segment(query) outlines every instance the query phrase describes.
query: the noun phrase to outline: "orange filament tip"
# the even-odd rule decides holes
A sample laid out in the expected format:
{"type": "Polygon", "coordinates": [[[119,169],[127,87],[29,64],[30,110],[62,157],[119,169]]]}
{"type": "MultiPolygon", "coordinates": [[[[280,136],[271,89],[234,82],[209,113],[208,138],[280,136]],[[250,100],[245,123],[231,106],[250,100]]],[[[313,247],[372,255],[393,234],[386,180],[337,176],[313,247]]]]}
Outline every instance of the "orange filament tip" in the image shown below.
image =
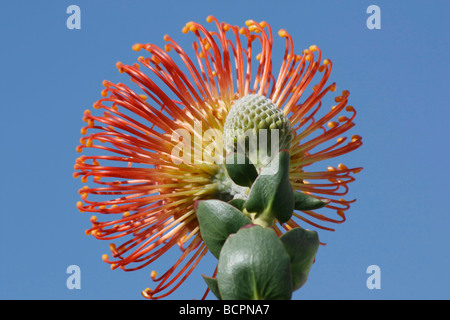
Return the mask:
{"type": "Polygon", "coordinates": [[[265,21],[261,21],[260,24],[261,27],[263,28],[267,26],[269,24],[265,21]]]}
{"type": "Polygon", "coordinates": [[[83,176],[81,179],[82,184],[83,183],[86,183],[88,180],[87,176],[83,176]]]}
{"type": "Polygon", "coordinates": [[[228,31],[231,29],[231,25],[229,24],[225,24],[223,27],[223,31],[227,32],[228,31]]]}
{"type": "Polygon", "coordinates": [[[93,108],[96,109],[100,109],[102,105],[98,102],[96,102],[93,104],[93,108]]]}
{"type": "Polygon", "coordinates": [[[107,89],[103,89],[101,92],[101,96],[103,97],[107,97],[108,90],[107,89]]]}
{"type": "Polygon", "coordinates": [[[157,272],[154,270],[152,271],[151,272],[150,277],[154,280],[157,276],[157,272]]]}
{"type": "Polygon", "coordinates": [[[166,36],[165,34],[163,38],[164,40],[165,41],[169,41],[170,39],[170,37],[167,33],[166,36]]]}
{"type": "Polygon", "coordinates": [[[185,25],[182,29],[182,33],[183,33],[185,34],[189,32],[189,28],[186,26],[185,25]]]}
{"type": "Polygon", "coordinates": [[[247,20],[246,22],[245,20],[245,25],[248,27],[254,24],[255,22],[252,20],[247,20]]]}
{"type": "Polygon", "coordinates": [[[336,84],[332,84],[330,88],[330,91],[334,92],[336,89],[336,84]]]}
{"type": "Polygon", "coordinates": [[[260,53],[256,55],[256,59],[259,61],[261,58],[261,53],[260,53]]]}
{"type": "Polygon", "coordinates": [[[91,224],[92,223],[96,223],[97,221],[97,217],[96,216],[92,216],[90,219],[91,224]]]}
{"type": "Polygon", "coordinates": [[[338,123],[334,121],[330,121],[329,123],[328,121],[328,126],[329,128],[333,128],[338,126],[338,123]]]}
{"type": "Polygon", "coordinates": [[[324,71],[326,67],[323,65],[321,65],[318,70],[319,72],[323,72],[324,71]]]}
{"type": "Polygon", "coordinates": [[[76,205],[78,209],[81,209],[79,210],[83,209],[83,203],[80,201],[78,201],[76,205]]]}
{"type": "Polygon", "coordinates": [[[147,100],[147,96],[142,94],[140,94],[139,96],[142,100],[146,101],[144,100],[147,100]]]}
{"type": "Polygon", "coordinates": [[[283,29],[282,29],[278,31],[278,35],[281,37],[287,37],[288,35],[287,31],[283,29]]]}
{"type": "Polygon", "coordinates": [[[324,64],[325,66],[330,64],[331,61],[329,59],[325,59],[323,62],[323,66],[324,64]]]}
{"type": "Polygon", "coordinates": [[[117,254],[117,249],[115,244],[113,243],[111,243],[110,245],[109,243],[109,247],[111,251],[113,254],[117,254]]]}
{"type": "Polygon", "coordinates": [[[327,169],[327,171],[335,171],[337,170],[333,167],[332,166],[328,166],[327,169]]]}
{"type": "MultiPolygon", "coordinates": [[[[73,174],[73,178],[78,178],[80,175],[80,173],[78,172],[74,172],[73,174]]],[[[78,168],[74,169],[77,170],[77,169],[78,168]]]]}
{"type": "Polygon", "coordinates": [[[355,112],[355,110],[353,106],[346,106],[346,111],[351,112],[355,112]]]}
{"type": "Polygon", "coordinates": [[[154,292],[149,288],[147,288],[140,293],[146,298],[151,299],[153,295],[152,293],[154,292]]]}
{"type": "Polygon", "coordinates": [[[214,18],[212,15],[209,15],[206,19],[207,22],[209,23],[213,22],[214,18]]]}
{"type": "Polygon", "coordinates": [[[91,231],[89,230],[85,230],[85,234],[88,236],[92,235],[91,234],[91,231]]]}
{"type": "Polygon", "coordinates": [[[81,153],[83,150],[83,146],[80,145],[76,147],[76,151],[79,153],[81,153]]]}
{"type": "Polygon", "coordinates": [[[102,256],[102,260],[105,262],[106,262],[110,261],[107,259],[109,259],[107,254],[103,254],[102,256]]]}
{"type": "Polygon", "coordinates": [[[107,80],[103,80],[102,83],[103,86],[106,87],[110,87],[110,82],[107,80]]]}
{"type": "Polygon", "coordinates": [[[189,30],[193,32],[196,32],[198,28],[194,25],[192,25],[194,24],[190,25],[189,30]]]}
{"type": "Polygon", "coordinates": [[[124,72],[123,66],[123,63],[122,62],[118,62],[117,61],[116,66],[121,74],[122,73],[124,72]]]}
{"type": "Polygon", "coordinates": [[[338,119],[339,122],[343,122],[348,121],[348,118],[344,116],[340,116],[338,119]]]}
{"type": "Polygon", "coordinates": [[[351,137],[352,141],[357,141],[362,139],[362,137],[358,135],[354,135],[351,137]]]}
{"type": "Polygon", "coordinates": [[[338,169],[341,170],[348,170],[347,166],[341,163],[341,164],[338,165],[338,169]]]}
{"type": "Polygon", "coordinates": [[[319,50],[317,46],[315,45],[311,45],[309,48],[310,51],[318,51],[319,50]]]}
{"type": "Polygon", "coordinates": [[[81,128],[80,132],[82,135],[86,135],[87,133],[87,129],[88,128],[85,127],[81,128]]]}
{"type": "Polygon", "coordinates": [[[164,47],[164,49],[166,52],[170,52],[171,50],[171,49],[170,45],[166,44],[164,47]]]}
{"type": "Polygon", "coordinates": [[[140,44],[135,44],[132,46],[132,50],[136,51],[140,51],[142,49],[142,45],[140,44]]]}
{"type": "Polygon", "coordinates": [[[92,233],[94,236],[101,236],[101,232],[98,230],[93,230],[92,233]]]}
{"type": "Polygon", "coordinates": [[[129,216],[131,214],[129,213],[131,212],[127,211],[125,212],[124,212],[122,216],[124,217],[124,218],[129,216]]]}

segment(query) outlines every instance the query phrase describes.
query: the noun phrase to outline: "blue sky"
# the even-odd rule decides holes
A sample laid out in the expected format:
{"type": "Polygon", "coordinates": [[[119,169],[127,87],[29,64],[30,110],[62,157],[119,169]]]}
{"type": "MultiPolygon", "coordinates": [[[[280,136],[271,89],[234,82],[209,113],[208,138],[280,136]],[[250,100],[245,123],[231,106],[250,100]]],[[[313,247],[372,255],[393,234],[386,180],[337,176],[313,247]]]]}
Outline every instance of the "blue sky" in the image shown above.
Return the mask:
{"type": "MultiPolygon", "coordinates": [[[[347,215],[347,222],[336,227],[336,232],[319,234],[328,245],[320,248],[307,284],[294,294],[294,299],[450,299],[449,250],[450,208],[447,199],[450,179],[448,162],[450,150],[448,130],[449,40],[449,1],[414,2],[406,1],[235,1],[83,1],[2,2],[0,9],[2,120],[0,128],[2,181],[1,187],[0,254],[0,299],[141,299],[140,291],[154,284],[149,276],[151,270],[164,269],[179,253],[175,252],[146,269],[136,272],[112,271],[101,259],[101,254],[109,252],[108,243],[84,235],[84,230],[89,227],[89,213],[81,214],[75,207],[81,182],[72,178],[83,113],[99,98],[103,79],[125,83],[129,78],[118,73],[114,63],[118,61],[134,63],[140,54],[130,50],[135,42],[149,42],[164,45],[163,36],[167,33],[186,46],[193,40],[180,32],[186,21],[204,22],[209,13],[232,24],[243,25],[246,19],[264,20],[270,23],[274,31],[284,28],[292,35],[298,51],[315,43],[334,64],[331,80],[351,92],[350,101],[358,113],[352,133],[363,136],[364,147],[335,161],[364,168],[350,188],[349,197],[358,199],[347,215]],[[74,4],[81,8],[81,30],[70,30],[66,27],[67,7],[74,4]],[[381,30],[368,30],[366,8],[373,3],[381,8],[381,30]],[[381,289],[368,290],[366,268],[375,264],[381,269],[381,289]],[[68,290],[66,268],[77,264],[81,271],[81,289],[68,290]]],[[[169,298],[174,299],[200,298],[205,288],[200,273],[211,274],[215,261],[210,254],[185,284],[169,298]]],[[[275,45],[280,45],[278,55],[284,50],[284,44],[276,35],[275,45]]]]}

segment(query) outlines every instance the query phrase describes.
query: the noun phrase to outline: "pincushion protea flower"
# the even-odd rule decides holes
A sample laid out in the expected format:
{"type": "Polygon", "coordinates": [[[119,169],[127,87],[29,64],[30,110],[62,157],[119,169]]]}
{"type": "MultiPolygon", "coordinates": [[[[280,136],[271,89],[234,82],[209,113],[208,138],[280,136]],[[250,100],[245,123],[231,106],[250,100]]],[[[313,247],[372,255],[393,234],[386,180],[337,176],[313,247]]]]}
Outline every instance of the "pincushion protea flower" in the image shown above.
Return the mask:
{"type": "Polygon", "coordinates": [[[336,83],[327,84],[332,68],[330,59],[322,59],[321,49],[314,45],[298,54],[294,52],[293,40],[286,30],[279,30],[278,35],[285,40],[284,56],[278,72],[274,74],[272,60],[273,40],[271,26],[265,22],[246,21],[246,26],[241,28],[217,20],[209,15],[207,22],[215,23],[217,30],[210,31],[200,24],[191,21],[182,28],[183,33],[192,32],[196,38],[192,58],[168,35],[163,37],[167,43],[163,49],[153,44],[134,44],[133,51],[147,50],[149,57],[140,56],[137,63],[130,65],[116,63],[119,72],[128,74],[135,88],[119,83],[103,82],[102,98],[93,104],[93,109],[104,110],[102,114],[85,110],[83,120],[88,124],[81,129],[82,137],[77,151],[84,154],[76,160],[74,177],[81,177],[83,184],[92,179],[92,185],[80,189],[81,200],[77,204],[79,211],[99,214],[91,217],[92,227],[85,232],[101,240],[122,240],[120,245],[111,243],[112,259],[106,254],[102,257],[113,269],[134,270],[148,266],[174,246],[181,248],[179,259],[161,275],[151,271],[151,278],[158,283],[156,287],[142,291],[143,297],[156,299],[166,297],[179,287],[195,268],[208,251],[202,240],[194,208],[194,201],[205,199],[231,200],[236,193],[222,164],[213,162],[204,151],[214,141],[199,136],[211,128],[223,132],[228,113],[236,101],[251,94],[264,97],[281,110],[292,131],[290,149],[290,180],[293,188],[317,197],[328,203],[321,214],[311,211],[294,212],[292,218],[286,223],[273,225],[279,236],[294,227],[310,225],[319,229],[334,230],[324,223],[340,223],[345,221],[345,212],[353,201],[341,198],[348,193],[348,185],[362,168],[349,168],[342,164],[319,171],[306,171],[307,167],[317,162],[334,158],[357,149],[362,143],[360,135],[344,136],[354,125],[355,109],[348,105],[349,92],[345,90],[333,100],[337,103],[330,108],[321,105],[325,95],[336,91],[336,83]],[[193,134],[192,140],[184,143],[188,148],[193,161],[179,161],[172,151],[181,141],[173,135],[180,128],[193,134]]]}

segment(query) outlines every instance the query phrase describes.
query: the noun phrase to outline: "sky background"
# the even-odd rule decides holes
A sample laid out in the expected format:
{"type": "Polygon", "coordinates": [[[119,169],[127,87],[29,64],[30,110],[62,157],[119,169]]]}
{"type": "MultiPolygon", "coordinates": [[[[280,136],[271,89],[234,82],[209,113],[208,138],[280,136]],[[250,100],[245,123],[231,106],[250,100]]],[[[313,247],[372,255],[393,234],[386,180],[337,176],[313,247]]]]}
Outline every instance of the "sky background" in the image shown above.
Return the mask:
{"type": "MultiPolygon", "coordinates": [[[[140,54],[131,50],[133,44],[139,42],[164,45],[163,36],[167,33],[189,50],[194,35],[182,35],[181,28],[190,20],[205,23],[206,16],[213,14],[221,21],[242,26],[247,19],[269,21],[274,31],[274,53],[279,58],[284,51],[284,42],[275,33],[283,27],[292,35],[298,52],[315,43],[334,64],[330,80],[338,82],[338,90],[347,89],[351,92],[350,102],[357,110],[356,125],[350,133],[363,136],[364,145],[356,151],[331,163],[365,167],[351,186],[347,199],[358,198],[348,213],[346,223],[336,226],[336,232],[320,232],[320,238],[328,244],[320,248],[306,285],[294,294],[293,299],[450,299],[449,212],[449,139],[448,128],[450,117],[448,98],[449,74],[449,25],[450,1],[285,1],[250,1],[244,0],[214,1],[3,1],[0,6],[1,120],[0,247],[0,299],[142,299],[140,292],[147,287],[155,287],[149,275],[151,270],[162,270],[179,256],[179,251],[138,272],[113,271],[101,259],[102,253],[109,253],[108,243],[86,236],[83,231],[90,226],[90,213],[80,213],[75,206],[81,181],[72,177],[83,114],[99,98],[103,79],[128,83],[128,76],[118,73],[115,64],[118,60],[132,65],[140,54]],[[81,30],[70,30],[66,27],[67,7],[74,4],[81,8],[81,30]],[[381,8],[381,30],[368,30],[366,8],[373,3],[381,8]],[[381,269],[381,289],[368,290],[366,268],[375,264],[381,269]],[[68,290],[66,268],[77,264],[81,270],[81,289],[68,290]]],[[[200,274],[211,274],[216,263],[210,253],[185,283],[169,299],[199,299],[206,289],[200,274]]]]}

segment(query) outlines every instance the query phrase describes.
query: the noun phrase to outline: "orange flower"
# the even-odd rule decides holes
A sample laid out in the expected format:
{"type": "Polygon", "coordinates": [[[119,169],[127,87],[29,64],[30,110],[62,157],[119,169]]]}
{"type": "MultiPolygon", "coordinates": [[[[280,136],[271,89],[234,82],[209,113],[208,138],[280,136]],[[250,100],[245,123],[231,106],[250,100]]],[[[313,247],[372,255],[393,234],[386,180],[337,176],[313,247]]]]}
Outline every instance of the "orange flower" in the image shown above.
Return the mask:
{"type": "Polygon", "coordinates": [[[326,94],[336,90],[336,83],[327,84],[333,64],[329,59],[322,60],[322,54],[318,46],[312,46],[298,54],[294,53],[293,38],[283,29],[277,34],[285,40],[285,51],[278,74],[273,72],[272,57],[273,40],[271,26],[265,22],[246,21],[246,27],[233,26],[209,16],[206,21],[216,23],[217,30],[210,31],[200,24],[191,21],[182,28],[183,33],[192,32],[196,39],[193,44],[194,54],[192,58],[167,34],[164,49],[152,44],[134,44],[133,51],[148,51],[148,57],[138,57],[138,63],[131,65],[116,63],[119,72],[128,74],[135,88],[105,81],[101,99],[94,103],[93,109],[104,111],[96,115],[86,109],[83,120],[88,124],[80,130],[83,136],[76,151],[84,154],[76,160],[74,177],[81,177],[83,184],[92,179],[92,185],[80,188],[81,201],[76,204],[80,211],[97,213],[91,218],[92,226],[86,233],[102,240],[121,240],[121,245],[111,244],[112,258],[105,254],[102,259],[111,265],[111,269],[136,270],[149,265],[175,245],[182,249],[179,259],[161,275],[151,272],[151,278],[159,284],[153,289],[145,289],[142,294],[146,297],[155,299],[166,297],[181,285],[208,251],[201,237],[194,209],[194,201],[205,199],[230,199],[234,196],[222,164],[213,162],[204,151],[213,141],[202,136],[208,129],[223,131],[225,120],[234,101],[247,95],[254,94],[269,98],[282,111],[292,128],[293,136],[290,151],[290,180],[295,189],[316,196],[329,202],[322,215],[313,211],[296,212],[286,224],[275,224],[274,229],[280,235],[286,230],[299,226],[298,221],[321,229],[332,230],[321,222],[342,223],[345,219],[345,212],[353,201],[341,199],[348,191],[348,184],[354,180],[353,174],[359,172],[362,168],[348,168],[342,164],[315,172],[305,171],[309,165],[345,154],[361,146],[361,137],[355,134],[349,138],[343,135],[354,126],[355,109],[347,104],[349,92],[344,91],[334,99],[336,103],[329,111],[323,112],[322,101],[326,94]],[[174,153],[174,148],[180,145],[180,128],[193,134],[192,141],[182,139],[184,153],[174,153]],[[194,161],[181,161],[181,154],[188,157],[194,161]]]}

